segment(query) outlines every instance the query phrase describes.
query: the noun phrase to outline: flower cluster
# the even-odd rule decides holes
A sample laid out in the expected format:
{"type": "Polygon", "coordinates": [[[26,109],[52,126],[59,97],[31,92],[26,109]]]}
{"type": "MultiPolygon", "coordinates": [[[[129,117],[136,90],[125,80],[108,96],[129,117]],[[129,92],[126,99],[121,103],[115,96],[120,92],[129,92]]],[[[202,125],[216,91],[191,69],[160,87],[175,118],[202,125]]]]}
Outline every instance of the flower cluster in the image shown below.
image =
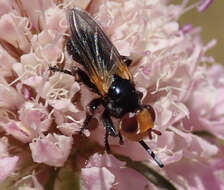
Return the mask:
{"type": "Polygon", "coordinates": [[[100,0],[54,1],[50,0],[20,1],[13,1],[1,0],[0,5],[0,110],[0,188],[10,186],[15,189],[34,189],[41,190],[53,183],[55,189],[63,189],[69,184],[82,186],[89,190],[98,189],[105,190],[114,189],[118,190],[127,189],[158,189],[162,188],[173,189],[224,189],[223,174],[224,165],[223,154],[224,99],[223,95],[224,79],[224,68],[216,64],[213,58],[206,56],[205,52],[215,44],[215,39],[204,45],[200,37],[200,28],[195,28],[191,25],[179,26],[178,21],[179,17],[190,9],[197,8],[199,12],[204,11],[213,1],[203,0],[192,5],[188,5],[188,0],[183,0],[182,5],[173,5],[164,0],[143,1],[133,0],[126,1],[100,0]],[[85,120],[88,104],[96,95],[84,85],[75,81],[74,77],[61,73],[50,73],[49,66],[55,65],[70,69],[72,64],[76,64],[66,52],[65,44],[69,33],[66,17],[66,9],[75,7],[80,7],[88,11],[102,27],[120,53],[131,58],[133,62],[130,68],[137,89],[144,93],[142,103],[152,105],[156,113],[155,128],[163,133],[160,137],[154,136],[152,140],[144,139],[165,165],[164,169],[158,169],[151,159],[138,143],[125,140],[124,145],[119,145],[117,137],[109,139],[113,155],[104,154],[104,130],[100,115],[102,110],[98,111],[90,124],[92,128],[84,131],[85,137],[77,135],[85,120]],[[152,177],[147,177],[145,168],[156,174],[152,177]],[[214,66],[209,67],[204,63],[210,63],[214,66]],[[156,172],[150,168],[156,168],[156,172]]]}

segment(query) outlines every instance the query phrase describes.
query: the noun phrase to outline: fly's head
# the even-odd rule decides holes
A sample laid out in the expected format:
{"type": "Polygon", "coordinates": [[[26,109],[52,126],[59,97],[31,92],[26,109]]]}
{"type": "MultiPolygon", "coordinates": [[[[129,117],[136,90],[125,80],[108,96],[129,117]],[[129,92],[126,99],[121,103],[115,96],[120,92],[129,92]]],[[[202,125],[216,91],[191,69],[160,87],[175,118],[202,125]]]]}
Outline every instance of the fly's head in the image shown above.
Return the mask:
{"type": "Polygon", "coordinates": [[[145,106],[144,106],[138,110],[134,113],[132,113],[130,112],[125,114],[121,119],[119,128],[122,135],[123,135],[130,140],[134,141],[138,141],[142,140],[145,136],[149,136],[151,139],[151,132],[153,132],[158,135],[162,134],[160,132],[154,129],[153,130],[155,118],[155,112],[153,108],[149,105],[145,106]]]}

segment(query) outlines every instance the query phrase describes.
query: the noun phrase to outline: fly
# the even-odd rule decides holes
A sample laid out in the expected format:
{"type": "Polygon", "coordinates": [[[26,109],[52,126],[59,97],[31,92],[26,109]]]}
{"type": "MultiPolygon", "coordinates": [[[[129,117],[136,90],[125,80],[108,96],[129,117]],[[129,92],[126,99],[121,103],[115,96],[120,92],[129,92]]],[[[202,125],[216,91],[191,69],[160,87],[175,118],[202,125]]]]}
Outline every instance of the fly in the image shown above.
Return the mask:
{"type": "Polygon", "coordinates": [[[155,119],[155,112],[151,105],[141,105],[140,99],[142,98],[142,93],[136,90],[133,78],[128,68],[132,61],[127,56],[121,56],[116,48],[93,18],[86,12],[77,8],[75,8],[68,11],[68,20],[70,27],[70,36],[66,43],[68,53],[72,56],[73,60],[77,62],[84,67],[85,71],[78,67],[71,72],[71,71],[60,69],[56,67],[50,67],[50,70],[54,71],[63,72],[79,78],[81,82],[82,82],[99,95],[99,98],[92,100],[89,106],[91,112],[87,117],[80,131],[81,132],[87,127],[88,123],[94,115],[94,111],[101,105],[105,107],[102,117],[103,123],[105,127],[105,148],[108,153],[110,152],[110,148],[108,140],[108,136],[119,137],[120,144],[123,144],[123,136],[132,141],[139,142],[142,146],[152,157],[161,168],[164,166],[157,156],[153,153],[147,144],[142,139],[147,136],[151,137],[152,132],[161,135],[161,133],[153,128],[155,119]],[[120,118],[120,123],[118,127],[114,126],[111,117],[120,118]]]}

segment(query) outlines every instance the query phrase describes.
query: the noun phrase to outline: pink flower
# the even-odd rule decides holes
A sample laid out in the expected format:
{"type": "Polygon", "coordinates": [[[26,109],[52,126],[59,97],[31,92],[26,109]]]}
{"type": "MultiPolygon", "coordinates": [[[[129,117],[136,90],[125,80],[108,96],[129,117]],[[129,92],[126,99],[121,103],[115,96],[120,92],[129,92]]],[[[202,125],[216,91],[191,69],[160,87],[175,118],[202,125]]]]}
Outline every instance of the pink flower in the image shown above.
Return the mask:
{"type": "Polygon", "coordinates": [[[0,176],[0,180],[1,184],[9,175],[11,175],[14,170],[15,170],[18,159],[18,157],[16,156],[12,156],[14,157],[10,157],[0,158],[0,169],[1,171],[0,176]],[[9,167],[6,167],[7,166],[9,167]]]}
{"type": "Polygon", "coordinates": [[[31,142],[33,138],[37,137],[40,135],[44,132],[48,130],[51,124],[51,119],[50,115],[45,107],[38,103],[30,102],[31,101],[26,101],[21,107],[18,111],[18,115],[19,119],[18,121],[14,119],[10,119],[9,118],[7,122],[2,122],[2,126],[5,131],[9,134],[13,136],[17,139],[25,143],[27,142],[31,142]]]}
{"type": "Polygon", "coordinates": [[[55,166],[58,167],[63,166],[68,157],[71,150],[72,142],[72,138],[61,135],[53,134],[54,135],[49,134],[46,136],[42,136],[37,139],[34,139],[32,143],[29,144],[32,153],[32,157],[35,162],[40,163],[44,163],[51,166],[55,166]]]}
{"type": "Polygon", "coordinates": [[[222,128],[223,128],[224,120],[223,116],[224,112],[223,106],[224,106],[223,88],[224,87],[223,76],[224,70],[222,66],[218,65],[214,65],[209,69],[208,73],[205,73],[207,77],[195,83],[194,87],[194,91],[191,96],[189,103],[189,107],[192,111],[190,112],[192,113],[191,120],[186,120],[185,126],[188,128],[194,124],[194,130],[207,131],[223,139],[224,135],[222,128]]]}
{"type": "MultiPolygon", "coordinates": [[[[197,8],[199,12],[206,10],[213,1],[209,0],[200,1],[189,5],[189,0],[183,0],[182,5],[171,5],[165,0],[145,1],[133,0],[112,1],[102,0],[54,1],[46,0],[22,1],[0,1],[0,113],[0,188],[5,188],[5,184],[9,184],[19,189],[36,189],[41,190],[49,186],[62,189],[71,183],[72,188],[99,189],[103,190],[144,189],[215,189],[220,190],[224,188],[223,179],[223,143],[224,133],[222,129],[224,124],[223,113],[224,100],[223,95],[224,77],[224,68],[216,64],[212,57],[207,57],[205,52],[217,43],[213,39],[205,46],[201,40],[200,35],[200,28],[194,28],[190,23],[181,27],[178,22],[179,17],[190,9],[197,8]],[[94,118],[84,132],[85,136],[80,136],[79,132],[86,118],[89,102],[98,96],[73,77],[62,73],[51,73],[48,67],[57,65],[69,69],[76,64],[68,54],[65,47],[66,41],[69,34],[66,12],[68,8],[81,7],[90,13],[101,26],[121,54],[130,57],[134,63],[129,67],[134,79],[137,89],[143,93],[142,103],[151,105],[155,109],[156,117],[154,128],[162,132],[161,136],[153,136],[152,140],[144,139],[165,165],[164,169],[160,169],[138,143],[124,139],[124,145],[119,145],[117,138],[109,138],[110,144],[113,155],[104,154],[104,140],[105,130],[101,121],[102,107],[96,111],[94,118]],[[211,67],[201,64],[204,62],[212,63],[211,67]]],[[[113,118],[114,124],[119,126],[119,121],[113,118]]]]}
{"type": "Polygon", "coordinates": [[[8,152],[8,139],[6,137],[2,137],[0,140],[0,183],[1,183],[16,170],[16,165],[19,159],[19,157],[17,156],[10,156],[8,152]]]}

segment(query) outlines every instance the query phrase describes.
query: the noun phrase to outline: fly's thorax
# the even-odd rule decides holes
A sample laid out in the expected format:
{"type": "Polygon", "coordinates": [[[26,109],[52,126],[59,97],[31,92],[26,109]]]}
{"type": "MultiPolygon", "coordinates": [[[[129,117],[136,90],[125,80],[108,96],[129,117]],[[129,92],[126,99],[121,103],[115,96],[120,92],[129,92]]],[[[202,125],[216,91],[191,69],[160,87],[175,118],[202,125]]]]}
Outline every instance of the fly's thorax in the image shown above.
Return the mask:
{"type": "Polygon", "coordinates": [[[134,84],[132,84],[130,80],[124,79],[116,75],[114,76],[114,80],[110,86],[107,97],[108,101],[107,108],[115,117],[120,117],[124,115],[125,113],[129,112],[133,112],[138,108],[139,104],[139,97],[137,92],[134,86],[134,84]]]}

